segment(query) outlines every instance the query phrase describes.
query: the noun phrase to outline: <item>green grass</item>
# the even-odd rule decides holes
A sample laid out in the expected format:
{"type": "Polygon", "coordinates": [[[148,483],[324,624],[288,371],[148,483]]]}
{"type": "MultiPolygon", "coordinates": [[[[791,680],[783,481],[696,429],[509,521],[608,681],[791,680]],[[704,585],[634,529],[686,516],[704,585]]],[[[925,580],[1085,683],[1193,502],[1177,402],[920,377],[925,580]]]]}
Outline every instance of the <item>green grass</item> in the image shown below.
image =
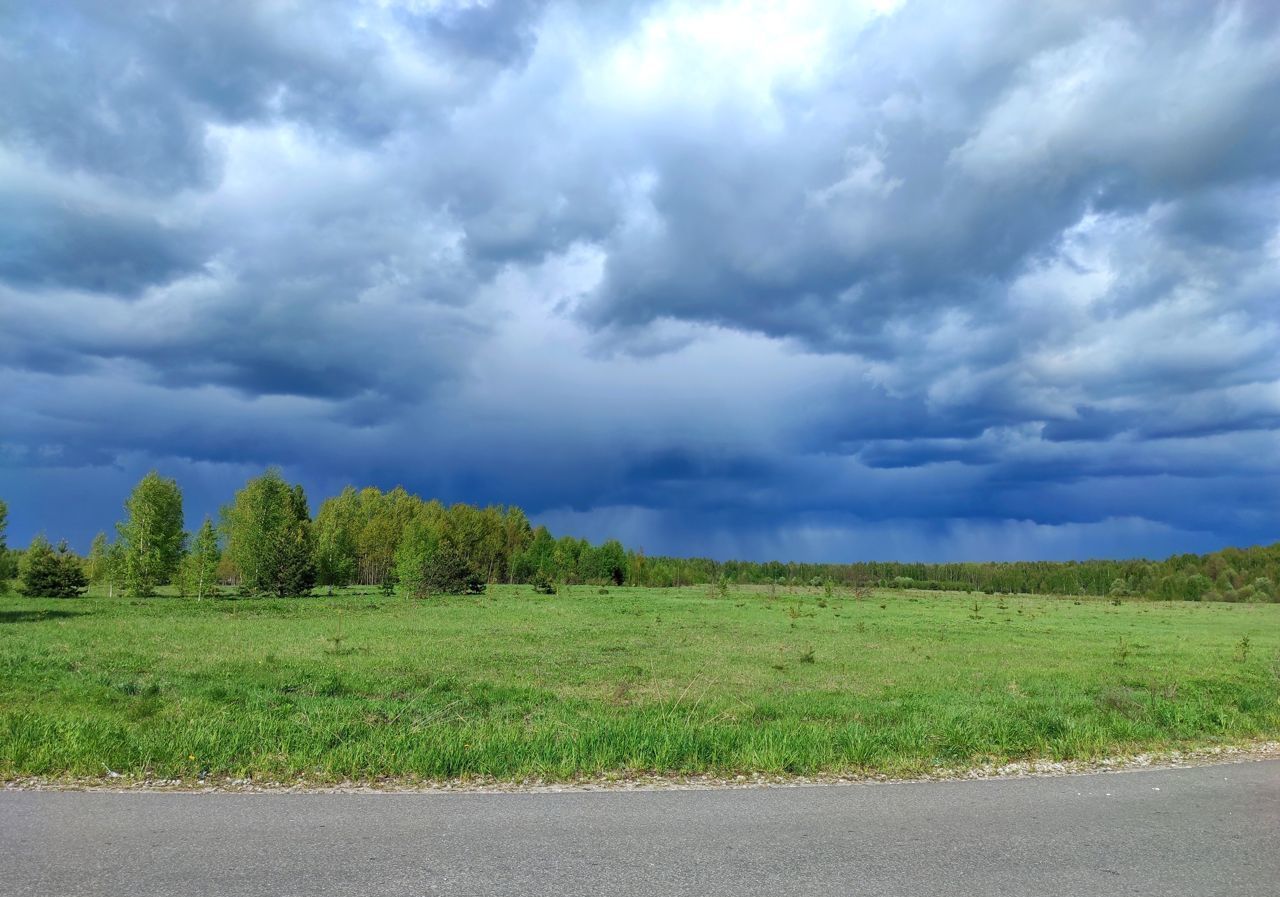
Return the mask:
{"type": "Polygon", "coordinates": [[[417,601],[365,592],[295,600],[72,599],[0,598],[0,779],[26,776],[237,777],[316,780],[487,776],[567,778],[632,772],[711,773],[919,772],[935,767],[1034,757],[1071,759],[1271,738],[1280,733],[1280,606],[1099,601],[1036,597],[977,597],[940,593],[880,593],[869,599],[739,590],[715,599],[704,588],[676,590],[574,588],[568,596],[535,596],[529,587],[499,587],[480,597],[417,601]]]}

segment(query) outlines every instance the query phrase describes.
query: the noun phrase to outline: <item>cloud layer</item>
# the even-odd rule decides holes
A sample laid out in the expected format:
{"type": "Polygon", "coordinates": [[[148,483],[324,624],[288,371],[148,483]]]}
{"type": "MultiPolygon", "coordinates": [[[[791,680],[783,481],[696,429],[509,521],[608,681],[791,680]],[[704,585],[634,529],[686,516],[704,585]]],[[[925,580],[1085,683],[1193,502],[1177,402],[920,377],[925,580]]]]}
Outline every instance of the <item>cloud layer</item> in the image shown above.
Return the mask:
{"type": "Polygon", "coordinates": [[[0,430],[0,494],[9,499],[14,542],[40,529],[81,542],[114,520],[127,487],[150,466],[183,478],[192,516],[213,510],[248,473],[275,462],[321,497],[349,481],[404,486],[447,500],[522,503],[536,519],[593,538],[616,534],[653,552],[804,559],[1069,557],[1166,553],[1280,539],[1280,128],[1280,16],[1271,2],[862,3],[623,3],[373,0],[367,3],[33,4],[0,14],[0,72],[17,88],[0,94],[0,362],[6,403],[0,430]]]}

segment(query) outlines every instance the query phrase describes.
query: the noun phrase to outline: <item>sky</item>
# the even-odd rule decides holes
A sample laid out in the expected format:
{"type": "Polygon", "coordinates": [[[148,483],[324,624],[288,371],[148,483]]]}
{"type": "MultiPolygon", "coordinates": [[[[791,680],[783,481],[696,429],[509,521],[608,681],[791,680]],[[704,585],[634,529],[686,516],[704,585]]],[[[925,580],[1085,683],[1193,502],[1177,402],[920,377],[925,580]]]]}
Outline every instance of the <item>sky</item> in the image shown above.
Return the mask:
{"type": "Polygon", "coordinates": [[[192,527],[270,464],[305,486],[314,506],[346,484],[404,487],[449,502],[517,504],[554,531],[677,555],[826,561],[1055,559],[1162,555],[1280,541],[1280,6],[1271,0],[884,2],[573,2],[436,0],[181,3],[21,1],[0,5],[0,493],[9,504],[11,545],[42,531],[80,547],[119,518],[127,490],[151,468],[181,482],[192,527]]]}

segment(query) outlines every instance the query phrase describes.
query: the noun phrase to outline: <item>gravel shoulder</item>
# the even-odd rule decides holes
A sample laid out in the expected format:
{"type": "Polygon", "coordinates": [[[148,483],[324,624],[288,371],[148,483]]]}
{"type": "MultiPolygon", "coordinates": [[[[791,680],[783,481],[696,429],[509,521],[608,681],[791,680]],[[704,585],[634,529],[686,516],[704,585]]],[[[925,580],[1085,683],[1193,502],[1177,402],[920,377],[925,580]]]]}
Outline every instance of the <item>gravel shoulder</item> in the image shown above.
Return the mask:
{"type": "Polygon", "coordinates": [[[333,782],[302,779],[294,781],[263,781],[246,778],[224,779],[134,779],[111,772],[95,778],[14,777],[0,784],[3,791],[256,793],[545,793],[714,790],[754,788],[784,788],[864,784],[1035,778],[1158,769],[1173,769],[1280,759],[1280,740],[1177,751],[1143,753],[1088,761],[1029,760],[964,767],[940,767],[921,775],[847,774],[804,776],[756,773],[723,777],[707,775],[670,775],[647,773],[628,773],[563,781],[532,778],[510,782],[478,777],[444,780],[419,780],[396,778],[333,782]]]}

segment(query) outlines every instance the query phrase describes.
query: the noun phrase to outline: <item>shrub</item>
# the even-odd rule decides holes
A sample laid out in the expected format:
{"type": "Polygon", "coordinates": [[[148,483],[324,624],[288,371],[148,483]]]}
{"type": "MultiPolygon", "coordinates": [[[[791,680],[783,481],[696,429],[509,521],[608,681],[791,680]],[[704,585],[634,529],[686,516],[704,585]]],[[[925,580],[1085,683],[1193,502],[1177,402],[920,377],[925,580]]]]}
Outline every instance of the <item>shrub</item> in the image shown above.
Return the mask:
{"type": "Polygon", "coordinates": [[[389,570],[382,578],[380,585],[380,592],[385,597],[393,597],[399,580],[394,570],[389,570]]]}
{"type": "Polygon", "coordinates": [[[482,594],[486,587],[485,581],[471,566],[465,552],[451,539],[442,539],[433,551],[429,552],[424,560],[419,594],[482,594]]]}
{"type": "Polygon", "coordinates": [[[79,558],[70,552],[65,540],[60,542],[56,552],[44,536],[37,536],[23,558],[20,574],[23,594],[34,597],[70,598],[80,596],[88,584],[79,558]]]}

